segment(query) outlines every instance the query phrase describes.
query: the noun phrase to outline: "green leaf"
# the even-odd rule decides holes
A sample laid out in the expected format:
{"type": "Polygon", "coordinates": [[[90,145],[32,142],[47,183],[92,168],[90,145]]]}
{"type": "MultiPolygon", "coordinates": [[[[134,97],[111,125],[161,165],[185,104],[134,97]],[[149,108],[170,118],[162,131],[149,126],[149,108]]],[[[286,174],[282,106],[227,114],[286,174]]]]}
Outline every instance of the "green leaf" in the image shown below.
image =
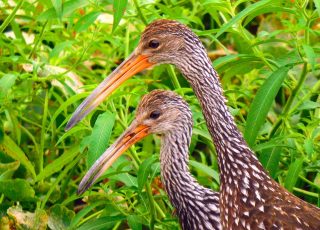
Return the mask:
{"type": "Polygon", "coordinates": [[[113,17],[114,15],[113,26],[112,31],[114,31],[118,25],[121,19],[124,14],[126,6],[127,6],[128,0],[118,0],[113,2],[113,17]]]}
{"type": "Polygon", "coordinates": [[[219,175],[219,173],[209,167],[208,166],[198,162],[191,160],[189,161],[189,165],[190,165],[195,168],[203,172],[214,179],[218,184],[220,184],[219,175]]]}
{"type": "Polygon", "coordinates": [[[104,205],[105,203],[105,201],[100,201],[93,203],[86,206],[78,212],[76,214],[72,219],[70,225],[70,229],[73,229],[81,220],[85,216],[95,208],[100,205],[104,205]]]}
{"type": "MultiPolygon", "coordinates": [[[[76,10],[80,8],[82,8],[90,4],[90,1],[84,0],[69,0],[71,1],[64,2],[62,5],[62,14],[61,18],[67,16],[76,10]]],[[[41,21],[50,20],[54,20],[60,18],[59,15],[58,15],[55,7],[52,7],[38,16],[37,20],[41,21]]]]}
{"type": "Polygon", "coordinates": [[[306,101],[305,101],[296,109],[300,111],[301,110],[309,110],[313,109],[320,108],[320,103],[308,100],[306,101]]]}
{"type": "Polygon", "coordinates": [[[137,178],[127,173],[121,173],[114,175],[108,177],[111,179],[123,182],[127,187],[138,187],[138,185],[137,178]]]}
{"type": "Polygon", "coordinates": [[[4,196],[14,201],[33,201],[35,198],[35,192],[34,190],[26,180],[22,179],[13,179],[11,180],[4,180],[0,181],[0,193],[4,194],[4,196]]]}
{"type": "Polygon", "coordinates": [[[305,53],[309,64],[310,64],[313,72],[315,71],[316,59],[316,55],[312,47],[308,45],[304,44],[303,47],[305,53]]]}
{"type": "Polygon", "coordinates": [[[319,17],[320,15],[320,0],[314,0],[314,3],[318,12],[319,17]]]}
{"type": "Polygon", "coordinates": [[[17,77],[15,74],[5,74],[0,80],[0,102],[5,98],[7,94],[9,89],[14,85],[17,77]]]}
{"type": "Polygon", "coordinates": [[[237,23],[242,20],[247,16],[252,14],[256,11],[266,7],[268,7],[268,5],[274,1],[272,0],[261,0],[263,1],[259,1],[247,7],[242,11],[239,13],[228,22],[221,27],[215,37],[216,39],[222,34],[237,23]]]}
{"type": "Polygon", "coordinates": [[[35,180],[35,181],[39,181],[44,179],[50,176],[55,173],[60,171],[66,165],[74,159],[79,152],[79,145],[76,145],[70,149],[66,150],[61,156],[56,159],[51,163],[46,166],[40,174],[38,174],[35,180]]]}
{"type": "Polygon", "coordinates": [[[0,181],[11,179],[14,172],[19,168],[20,164],[19,160],[14,162],[8,163],[0,163],[0,181]]]}
{"type": "Polygon", "coordinates": [[[133,215],[129,215],[127,218],[128,223],[129,227],[133,230],[142,230],[142,221],[140,216],[133,215]]]}
{"type": "Polygon", "coordinates": [[[287,73],[290,68],[288,67],[281,67],[274,72],[266,79],[264,83],[258,91],[250,107],[248,114],[244,136],[248,144],[251,146],[253,145],[260,129],[264,123],[266,117],[268,112],[271,107],[275,97],[280,88],[283,81],[287,73]]]}
{"type": "Polygon", "coordinates": [[[8,155],[14,159],[20,161],[21,164],[25,166],[28,171],[30,172],[33,177],[35,177],[35,171],[33,166],[25,154],[20,148],[9,136],[5,135],[3,140],[0,144],[0,150],[1,150],[8,155]]]}
{"type": "Polygon", "coordinates": [[[53,6],[55,10],[56,14],[60,21],[62,18],[62,1],[60,0],[51,0],[53,6]]]}
{"type": "Polygon", "coordinates": [[[271,177],[275,179],[278,171],[280,159],[281,159],[281,148],[279,147],[275,147],[271,149],[264,149],[261,153],[259,157],[259,159],[263,166],[269,173],[271,177]]]}
{"type": "Polygon", "coordinates": [[[49,211],[49,218],[48,225],[50,229],[55,230],[62,230],[66,229],[70,226],[71,220],[74,217],[75,213],[64,206],[60,204],[55,204],[57,205],[52,206],[49,211]]]}
{"type": "Polygon", "coordinates": [[[116,216],[107,216],[91,220],[80,226],[77,230],[101,230],[108,229],[114,227],[115,222],[121,221],[126,219],[126,216],[120,215],[116,216]]]}
{"type": "Polygon", "coordinates": [[[138,181],[138,190],[140,193],[144,186],[147,181],[149,175],[151,171],[151,168],[153,164],[157,159],[157,156],[153,155],[152,156],[143,161],[139,167],[138,174],[137,173],[138,181]]]}
{"type": "Polygon", "coordinates": [[[51,51],[49,55],[50,59],[56,57],[58,57],[61,52],[68,48],[72,47],[72,43],[73,45],[74,41],[65,41],[60,43],[59,43],[55,45],[54,49],[51,51]]]}
{"type": "Polygon", "coordinates": [[[290,164],[289,168],[285,181],[284,185],[287,190],[291,192],[293,191],[293,187],[294,187],[298,179],[299,175],[300,171],[301,173],[303,162],[304,162],[303,158],[302,158],[297,159],[297,160],[290,164]]]}
{"type": "Polygon", "coordinates": [[[102,12],[92,12],[88,14],[80,18],[80,19],[75,25],[75,27],[74,27],[77,32],[82,32],[86,30],[92,24],[93,24],[96,19],[101,13],[102,12]]]}
{"type": "Polygon", "coordinates": [[[87,143],[88,143],[88,148],[87,163],[89,169],[93,164],[102,154],[106,149],[108,147],[109,141],[114,124],[115,120],[115,115],[108,111],[104,113],[99,115],[96,121],[91,134],[87,143]]]}

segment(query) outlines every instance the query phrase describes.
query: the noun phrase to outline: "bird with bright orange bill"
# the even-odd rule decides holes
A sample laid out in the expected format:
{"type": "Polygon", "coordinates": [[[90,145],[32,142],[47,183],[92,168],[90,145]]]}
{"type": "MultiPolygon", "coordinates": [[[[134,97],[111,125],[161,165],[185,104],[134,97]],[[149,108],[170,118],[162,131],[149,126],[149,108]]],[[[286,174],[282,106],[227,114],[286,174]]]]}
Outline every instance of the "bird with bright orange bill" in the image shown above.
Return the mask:
{"type": "Polygon", "coordinates": [[[91,186],[115,160],[131,146],[148,135],[151,134],[158,134],[161,138],[161,146],[160,157],[161,173],[163,184],[172,204],[175,207],[182,229],[221,229],[220,223],[219,200],[219,194],[211,190],[200,185],[194,178],[189,171],[188,162],[188,149],[191,141],[193,120],[192,122],[192,114],[187,103],[179,96],[173,92],[161,90],[155,90],[143,97],[138,107],[135,119],[127,129],[104,153],[94,164],[89,170],[82,180],[79,186],[78,193],[81,194],[91,186]]]}
{"type": "Polygon", "coordinates": [[[158,64],[167,63],[175,65],[190,84],[201,105],[205,120],[217,151],[220,174],[220,212],[222,229],[320,229],[320,209],[302,200],[290,193],[273,180],[264,169],[253,152],[249,147],[237,127],[231,114],[228,109],[218,75],[214,69],[203,45],[197,36],[187,26],[172,20],[157,20],[150,24],[145,30],[137,47],[131,56],[114,71],[105,81],[100,84],[75,112],[67,125],[68,130],[92,110],[124,81],[141,70],[158,64]]]}

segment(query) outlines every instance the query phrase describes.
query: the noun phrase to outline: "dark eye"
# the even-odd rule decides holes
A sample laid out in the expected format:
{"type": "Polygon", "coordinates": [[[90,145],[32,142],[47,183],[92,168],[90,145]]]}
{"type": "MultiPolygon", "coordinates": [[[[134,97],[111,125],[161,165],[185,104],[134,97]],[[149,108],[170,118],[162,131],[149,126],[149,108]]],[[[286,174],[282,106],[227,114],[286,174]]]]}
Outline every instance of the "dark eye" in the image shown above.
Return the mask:
{"type": "Polygon", "coordinates": [[[150,113],[150,118],[155,120],[155,119],[159,118],[160,114],[161,115],[160,111],[154,111],[150,113]]]}
{"type": "Polygon", "coordinates": [[[151,40],[149,43],[149,47],[151,48],[155,48],[154,49],[158,47],[160,44],[161,43],[157,40],[151,40]]]}

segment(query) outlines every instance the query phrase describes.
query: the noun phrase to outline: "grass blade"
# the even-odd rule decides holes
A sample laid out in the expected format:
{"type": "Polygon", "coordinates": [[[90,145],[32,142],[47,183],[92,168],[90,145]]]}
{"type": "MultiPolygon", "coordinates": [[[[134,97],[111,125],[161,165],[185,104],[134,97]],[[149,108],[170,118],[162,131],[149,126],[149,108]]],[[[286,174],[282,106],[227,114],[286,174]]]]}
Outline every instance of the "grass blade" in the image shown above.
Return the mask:
{"type": "Polygon", "coordinates": [[[301,173],[303,162],[304,161],[303,158],[300,158],[290,164],[286,179],[285,180],[284,186],[288,191],[292,192],[295,185],[298,179],[300,171],[301,173]]]}

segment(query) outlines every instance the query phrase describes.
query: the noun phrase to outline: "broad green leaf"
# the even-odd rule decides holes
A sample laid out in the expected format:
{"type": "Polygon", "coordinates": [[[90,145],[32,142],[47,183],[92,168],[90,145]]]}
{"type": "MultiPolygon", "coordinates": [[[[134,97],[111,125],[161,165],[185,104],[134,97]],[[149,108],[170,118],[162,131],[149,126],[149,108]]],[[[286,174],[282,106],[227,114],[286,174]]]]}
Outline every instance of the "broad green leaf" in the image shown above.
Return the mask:
{"type": "Polygon", "coordinates": [[[60,21],[62,18],[62,1],[60,0],[51,0],[53,6],[55,10],[57,16],[60,21]]]}
{"type": "Polygon", "coordinates": [[[139,189],[140,193],[144,186],[147,181],[149,175],[151,171],[152,164],[157,160],[157,156],[154,155],[150,157],[143,161],[139,167],[138,174],[137,173],[138,179],[138,191],[139,189]]]}
{"type": "Polygon", "coordinates": [[[96,121],[91,134],[87,143],[88,143],[88,148],[87,163],[89,169],[93,164],[102,154],[107,148],[109,144],[109,141],[114,124],[115,120],[115,115],[108,111],[104,113],[99,115],[96,121]]]}
{"type": "Polygon", "coordinates": [[[129,0],[118,0],[113,2],[113,17],[114,15],[113,26],[112,31],[114,31],[118,25],[121,19],[124,14],[128,1],[129,0]]]}
{"type": "Polygon", "coordinates": [[[107,216],[91,220],[80,226],[77,230],[101,230],[108,229],[114,227],[115,222],[121,221],[126,219],[126,216],[120,215],[116,216],[107,216]]]}
{"type": "Polygon", "coordinates": [[[71,220],[74,217],[75,213],[64,206],[60,204],[56,204],[50,208],[49,211],[49,218],[48,225],[50,229],[55,230],[62,230],[66,229],[70,226],[71,220]]]}
{"type": "Polygon", "coordinates": [[[203,172],[214,179],[218,184],[220,184],[219,173],[214,170],[206,165],[203,164],[192,160],[190,160],[189,163],[191,166],[203,172]]]}
{"type": "Polygon", "coordinates": [[[258,91],[250,107],[247,118],[245,131],[244,136],[249,145],[252,146],[255,141],[259,131],[265,121],[266,116],[271,107],[275,97],[280,88],[283,81],[287,73],[290,68],[288,67],[281,67],[270,75],[265,81],[264,83],[258,91]]]}
{"type": "Polygon", "coordinates": [[[133,215],[129,215],[127,218],[128,223],[129,227],[133,230],[142,230],[142,224],[141,224],[143,220],[142,221],[140,216],[133,215]]]}
{"type": "Polygon", "coordinates": [[[21,164],[25,166],[28,171],[30,172],[33,177],[35,177],[35,171],[33,166],[25,154],[21,149],[9,136],[5,135],[3,140],[0,144],[0,150],[1,150],[8,155],[14,159],[20,161],[21,164]]]}
{"type": "Polygon", "coordinates": [[[35,180],[35,181],[39,181],[51,176],[53,174],[60,171],[66,165],[74,159],[79,152],[79,145],[75,145],[70,149],[66,150],[61,156],[56,159],[51,163],[46,166],[40,174],[38,174],[35,180]]]}
{"type": "Polygon", "coordinates": [[[1,77],[0,82],[0,102],[5,98],[7,94],[9,89],[14,85],[17,77],[15,74],[5,74],[5,75],[1,77]]]}
{"type": "Polygon", "coordinates": [[[275,148],[268,149],[264,149],[261,153],[259,157],[259,159],[263,166],[269,173],[271,177],[275,179],[278,171],[280,159],[281,157],[281,147],[273,147],[275,148]]]}
{"type": "Polygon", "coordinates": [[[7,197],[13,201],[33,201],[35,198],[35,192],[34,190],[26,180],[22,179],[13,179],[9,180],[4,180],[0,181],[0,193],[4,194],[5,197],[7,197]]]}
{"type": "Polygon", "coordinates": [[[292,192],[295,185],[298,179],[300,173],[302,169],[303,163],[304,162],[303,158],[302,158],[297,159],[297,160],[290,164],[289,168],[285,181],[284,185],[287,190],[291,192],[292,192]]]}
{"type": "Polygon", "coordinates": [[[88,27],[93,24],[96,19],[101,13],[102,12],[92,12],[88,14],[80,18],[80,19],[75,25],[75,29],[77,32],[81,32],[87,30],[88,27]]]}
{"type": "Polygon", "coordinates": [[[123,182],[127,187],[138,187],[138,185],[137,178],[127,173],[118,173],[118,174],[110,176],[108,177],[111,179],[123,182]]]}

